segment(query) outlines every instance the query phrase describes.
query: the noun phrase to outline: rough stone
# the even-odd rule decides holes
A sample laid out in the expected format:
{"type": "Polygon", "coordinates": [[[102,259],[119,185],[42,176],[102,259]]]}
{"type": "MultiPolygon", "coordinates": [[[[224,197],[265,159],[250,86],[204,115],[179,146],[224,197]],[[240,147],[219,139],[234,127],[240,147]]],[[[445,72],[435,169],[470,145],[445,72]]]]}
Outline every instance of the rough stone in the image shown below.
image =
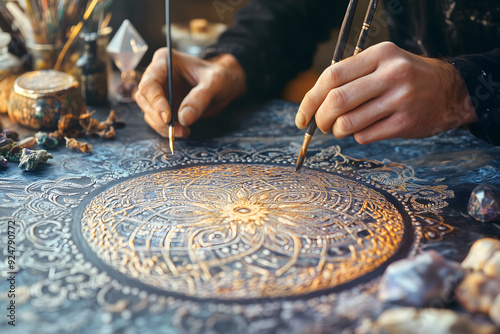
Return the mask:
{"type": "Polygon", "coordinates": [[[51,154],[44,150],[30,150],[26,148],[23,148],[21,158],[20,156],[19,168],[25,171],[31,171],[35,170],[39,163],[46,163],[48,159],[54,158],[51,154]]]}
{"type": "Polygon", "coordinates": [[[500,250],[497,250],[491,255],[485,264],[483,268],[483,271],[487,276],[500,278],[500,250]]]}
{"type": "Polygon", "coordinates": [[[491,256],[498,250],[500,250],[500,240],[495,239],[491,238],[484,238],[478,240],[474,243],[470,249],[468,254],[464,260],[461,265],[463,269],[471,269],[477,271],[482,270],[484,266],[491,256]]]}
{"type": "Polygon", "coordinates": [[[387,268],[381,280],[378,295],[378,299],[383,302],[417,307],[428,306],[442,306],[451,301],[451,295],[454,288],[464,275],[459,263],[452,262],[445,259],[435,251],[428,251],[413,258],[405,259],[395,262],[387,268]]]}
{"type": "Polygon", "coordinates": [[[455,291],[455,295],[462,306],[469,312],[474,313],[488,314],[495,298],[500,292],[500,279],[492,278],[487,277],[484,273],[478,272],[473,272],[468,274],[455,291]]]}
{"type": "Polygon", "coordinates": [[[375,324],[373,333],[396,334],[421,334],[425,333],[440,334],[468,334],[472,333],[479,334],[487,334],[494,333],[495,329],[493,325],[477,324],[467,317],[446,309],[424,309],[420,310],[413,308],[406,308],[395,308],[384,311],[378,318],[375,324]]]}
{"type": "Polygon", "coordinates": [[[500,293],[494,300],[491,306],[489,313],[489,315],[492,321],[499,327],[500,327],[500,293]]]}

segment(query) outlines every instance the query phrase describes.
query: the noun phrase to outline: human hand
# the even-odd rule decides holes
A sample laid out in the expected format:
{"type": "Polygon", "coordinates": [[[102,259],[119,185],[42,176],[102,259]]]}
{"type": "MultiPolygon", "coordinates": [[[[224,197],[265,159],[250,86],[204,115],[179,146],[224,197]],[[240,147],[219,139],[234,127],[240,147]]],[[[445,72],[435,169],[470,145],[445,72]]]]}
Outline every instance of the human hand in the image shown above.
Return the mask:
{"type": "Polygon", "coordinates": [[[353,134],[356,141],[361,144],[366,144],[381,140],[399,137],[408,138],[420,138],[434,135],[456,127],[477,121],[477,116],[471,102],[466,86],[457,70],[446,61],[418,56],[403,50],[388,41],[369,48],[355,56],[346,59],[327,68],[321,75],[315,85],[305,96],[298,110],[295,122],[299,128],[304,129],[314,115],[318,128],[324,133],[332,132],[338,139],[353,134]]]}
{"type": "MultiPolygon", "coordinates": [[[[172,58],[173,108],[178,111],[175,124],[175,135],[179,137],[187,137],[190,132],[188,127],[201,117],[213,116],[224,109],[229,103],[245,93],[246,89],[246,78],[243,70],[237,61],[232,55],[226,54],[221,55],[208,61],[172,50],[172,58]]],[[[139,106],[143,111],[146,122],[163,137],[168,137],[168,124],[172,115],[168,101],[167,59],[168,53],[166,47],[156,51],[150,64],[143,75],[136,94],[135,99],[139,106]]]]}

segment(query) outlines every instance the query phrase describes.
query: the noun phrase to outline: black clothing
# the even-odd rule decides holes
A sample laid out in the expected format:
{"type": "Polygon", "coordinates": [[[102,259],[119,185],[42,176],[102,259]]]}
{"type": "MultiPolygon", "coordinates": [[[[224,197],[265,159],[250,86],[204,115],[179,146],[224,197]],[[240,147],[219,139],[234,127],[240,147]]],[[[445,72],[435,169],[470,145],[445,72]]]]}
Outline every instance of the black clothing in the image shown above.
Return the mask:
{"type": "MultiPolygon", "coordinates": [[[[383,8],[378,8],[374,18],[374,24],[387,24],[393,42],[400,47],[417,54],[433,57],[446,57],[459,71],[464,79],[480,121],[470,128],[472,132],[489,143],[500,145],[500,2],[495,0],[383,0],[383,8]]],[[[234,26],[227,30],[220,38],[218,43],[205,51],[204,57],[208,58],[221,53],[230,53],[236,57],[246,72],[249,91],[253,95],[265,97],[276,96],[287,82],[298,73],[310,67],[317,43],[328,40],[330,29],[341,24],[348,2],[344,0],[253,0],[236,14],[234,26]]],[[[359,32],[360,23],[354,22],[353,31],[359,32]]]]}

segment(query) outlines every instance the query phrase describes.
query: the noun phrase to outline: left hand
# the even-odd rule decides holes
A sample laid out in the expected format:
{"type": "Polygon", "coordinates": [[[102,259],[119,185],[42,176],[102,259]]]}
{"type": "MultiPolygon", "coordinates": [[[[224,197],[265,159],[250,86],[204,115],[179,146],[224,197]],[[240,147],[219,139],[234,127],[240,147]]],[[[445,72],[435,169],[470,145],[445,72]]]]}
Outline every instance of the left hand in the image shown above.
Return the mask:
{"type": "Polygon", "coordinates": [[[421,138],[435,135],[446,130],[477,121],[477,116],[473,107],[463,79],[453,65],[443,60],[418,56],[403,50],[388,41],[369,48],[355,56],[346,59],[327,68],[321,75],[315,85],[305,96],[298,110],[295,122],[299,128],[304,129],[314,115],[319,129],[324,133],[332,132],[338,139],[353,134],[356,141],[361,144],[366,144],[381,140],[399,137],[408,138],[421,138]]]}

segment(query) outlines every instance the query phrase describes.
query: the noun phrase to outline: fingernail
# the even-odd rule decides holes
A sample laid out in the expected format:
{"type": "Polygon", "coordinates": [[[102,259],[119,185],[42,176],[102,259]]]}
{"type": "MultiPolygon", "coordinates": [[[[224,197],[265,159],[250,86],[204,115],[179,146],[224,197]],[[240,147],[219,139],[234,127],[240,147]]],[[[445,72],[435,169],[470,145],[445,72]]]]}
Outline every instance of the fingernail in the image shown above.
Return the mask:
{"type": "Polygon", "coordinates": [[[196,113],[192,107],[183,107],[179,112],[179,123],[183,126],[188,126],[193,124],[196,120],[196,113]]]}
{"type": "Polygon", "coordinates": [[[298,111],[296,115],[295,122],[296,126],[300,129],[304,128],[305,127],[306,119],[304,115],[304,114],[299,111],[298,111]]]}
{"type": "Polygon", "coordinates": [[[169,120],[168,116],[166,112],[161,112],[161,114],[160,115],[164,123],[166,124],[170,121],[169,120]]]}

